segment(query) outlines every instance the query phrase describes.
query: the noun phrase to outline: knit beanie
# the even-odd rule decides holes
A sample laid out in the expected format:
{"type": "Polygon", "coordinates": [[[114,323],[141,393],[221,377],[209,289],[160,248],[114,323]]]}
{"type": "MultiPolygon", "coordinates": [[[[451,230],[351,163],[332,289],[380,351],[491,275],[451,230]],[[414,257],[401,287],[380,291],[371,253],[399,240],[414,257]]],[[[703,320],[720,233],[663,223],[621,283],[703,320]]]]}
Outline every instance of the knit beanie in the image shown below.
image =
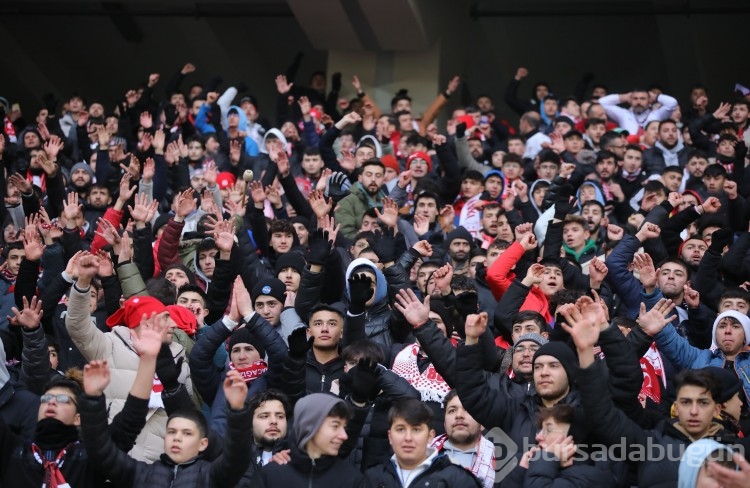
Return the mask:
{"type": "Polygon", "coordinates": [[[432,161],[430,157],[427,153],[421,151],[417,151],[408,156],[406,163],[406,170],[409,170],[412,162],[416,159],[420,159],[424,160],[427,164],[428,169],[428,173],[432,171],[432,161]]]}
{"type": "Polygon", "coordinates": [[[456,318],[455,309],[448,307],[443,298],[439,297],[431,298],[430,301],[430,311],[439,315],[445,325],[446,331],[446,335],[449,339],[452,336],[455,325],[456,318]]]}
{"type": "Polygon", "coordinates": [[[712,330],[712,347],[718,347],[716,340],[716,333],[718,324],[723,318],[730,317],[740,322],[744,330],[745,338],[745,346],[750,345],[750,318],[746,315],[734,310],[728,310],[718,315],[714,322],[712,330]]]}
{"type": "Polygon", "coordinates": [[[535,343],[541,347],[549,342],[546,338],[539,334],[533,333],[528,333],[521,336],[515,341],[513,345],[514,347],[524,342],[530,341],[535,343]]]}
{"type": "Polygon", "coordinates": [[[195,276],[194,272],[189,269],[188,267],[181,263],[174,263],[163,270],[163,276],[166,276],[167,272],[173,269],[178,269],[184,272],[188,279],[189,284],[195,284],[195,276]]]}
{"type": "Polygon", "coordinates": [[[94,176],[94,172],[93,170],[87,163],[83,162],[78,162],[71,168],[70,172],[71,176],[75,171],[81,169],[87,172],[92,179],[93,181],[94,176]]]}
{"type": "Polygon", "coordinates": [[[446,243],[446,247],[449,247],[452,241],[456,239],[461,239],[466,240],[473,248],[473,239],[469,231],[462,226],[459,226],[449,233],[445,241],[446,243]]]}
{"type": "Polygon", "coordinates": [[[251,294],[253,305],[259,296],[270,296],[280,301],[283,305],[285,301],[285,297],[286,287],[283,282],[276,278],[265,278],[257,283],[253,288],[251,294]]]}
{"type": "Polygon", "coordinates": [[[306,262],[304,257],[300,254],[296,252],[288,252],[281,255],[277,260],[275,265],[274,272],[277,276],[282,269],[289,267],[294,268],[301,276],[306,266],[306,262]]]}
{"type": "Polygon", "coordinates": [[[576,357],[570,347],[563,343],[558,341],[551,341],[541,346],[534,355],[533,360],[534,364],[539,356],[551,356],[559,360],[566,372],[568,377],[568,382],[572,385],[575,379],[575,370],[577,363],[576,357]]]}
{"type": "Polygon", "coordinates": [[[255,333],[245,326],[234,330],[229,339],[227,348],[230,353],[234,345],[240,343],[251,344],[258,352],[261,359],[265,358],[266,352],[265,347],[263,346],[259,336],[255,333]]]}
{"type": "Polygon", "coordinates": [[[728,401],[737,393],[742,389],[743,385],[742,381],[737,377],[733,370],[726,369],[714,366],[710,366],[701,369],[711,374],[720,382],[722,390],[720,397],[713,399],[718,403],[724,403],[728,401]]]}
{"type": "MultiPolygon", "coordinates": [[[[397,173],[401,172],[399,164],[397,160],[394,156],[390,154],[386,154],[381,157],[381,161],[385,167],[393,170],[397,173]]],[[[429,162],[428,165],[429,167],[429,162]]]]}

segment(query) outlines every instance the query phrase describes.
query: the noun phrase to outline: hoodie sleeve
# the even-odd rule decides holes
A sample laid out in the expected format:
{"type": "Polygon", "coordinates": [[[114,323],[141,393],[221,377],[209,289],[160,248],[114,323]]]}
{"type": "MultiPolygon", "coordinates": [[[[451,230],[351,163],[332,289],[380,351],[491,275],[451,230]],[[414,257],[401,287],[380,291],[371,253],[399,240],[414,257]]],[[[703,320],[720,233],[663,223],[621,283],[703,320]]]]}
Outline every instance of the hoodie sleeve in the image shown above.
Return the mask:
{"type": "Polygon", "coordinates": [[[201,134],[207,134],[215,132],[215,128],[210,124],[208,122],[207,118],[210,111],[210,106],[208,103],[204,103],[201,107],[198,113],[195,118],[195,126],[201,134]]]}
{"type": "Polygon", "coordinates": [[[516,263],[520,260],[524,253],[523,247],[518,243],[514,241],[506,251],[501,254],[487,271],[487,282],[495,299],[499,301],[512,282],[511,270],[516,263]]]}

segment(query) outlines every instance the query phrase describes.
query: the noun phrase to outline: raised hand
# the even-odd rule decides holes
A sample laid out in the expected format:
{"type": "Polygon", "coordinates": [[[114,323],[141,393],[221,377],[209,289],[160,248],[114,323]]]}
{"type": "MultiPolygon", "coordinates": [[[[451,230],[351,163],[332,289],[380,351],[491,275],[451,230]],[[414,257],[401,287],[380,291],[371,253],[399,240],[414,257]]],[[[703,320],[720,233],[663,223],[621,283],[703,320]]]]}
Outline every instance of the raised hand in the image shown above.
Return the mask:
{"type": "Polygon", "coordinates": [[[608,240],[613,241],[619,241],[623,239],[624,233],[624,229],[621,227],[611,223],[606,226],[607,232],[607,236],[608,240]]]}
{"type": "Polygon", "coordinates": [[[654,336],[661,331],[664,327],[675,319],[676,315],[664,317],[676,307],[672,300],[662,298],[651,310],[646,311],[646,305],[641,302],[639,316],[637,320],[639,325],[644,332],[650,336],[654,336]]]}
{"type": "Polygon", "coordinates": [[[673,208],[677,208],[679,205],[683,203],[683,199],[681,194],[678,192],[670,192],[668,196],[668,200],[670,204],[673,208]]]}
{"type": "Polygon", "coordinates": [[[395,231],[393,227],[389,227],[381,234],[376,233],[377,239],[369,242],[379,259],[380,263],[388,263],[393,262],[395,250],[395,231]]]}
{"type": "Polygon", "coordinates": [[[348,280],[349,288],[349,302],[350,300],[349,312],[353,315],[358,315],[364,312],[366,307],[366,303],[372,298],[375,292],[372,279],[366,274],[363,273],[359,274],[352,274],[348,280]]]}
{"type": "MultiPolygon", "coordinates": [[[[110,257],[109,253],[103,250],[99,250],[96,255],[100,258],[100,262],[99,267],[97,274],[101,277],[106,277],[114,275],[114,266],[110,257]]],[[[128,250],[130,246],[129,235],[127,240],[128,250]]],[[[127,233],[123,234],[126,235],[127,233]]]]}
{"type": "Polygon", "coordinates": [[[605,263],[596,257],[594,257],[589,264],[589,276],[592,283],[601,284],[605,278],[608,273],[608,269],[605,263]]]}
{"type": "Polygon", "coordinates": [[[49,159],[54,161],[57,157],[59,153],[63,148],[64,144],[60,137],[53,135],[46,142],[43,147],[49,159]]]}
{"type": "Polygon", "coordinates": [[[130,160],[128,166],[126,166],[122,163],[120,163],[120,168],[124,170],[130,177],[130,178],[134,180],[138,180],[140,176],[141,170],[141,166],[140,162],[135,155],[131,155],[130,160]]]}
{"type": "Polygon", "coordinates": [[[109,384],[110,382],[110,371],[106,360],[93,360],[84,366],[83,375],[84,390],[87,395],[92,396],[101,396],[109,384]]]}
{"type": "Polygon", "coordinates": [[[432,276],[435,282],[436,288],[440,291],[441,295],[445,296],[450,294],[451,290],[451,283],[453,276],[453,268],[451,264],[447,263],[433,272],[432,276]]]}
{"type": "Polygon", "coordinates": [[[430,295],[425,296],[424,302],[420,302],[415,293],[410,289],[401,289],[396,296],[395,308],[403,315],[406,320],[412,327],[416,328],[424,324],[429,320],[430,304],[430,295]]]}
{"type": "Polygon", "coordinates": [[[21,234],[21,240],[23,244],[25,254],[24,259],[35,262],[40,260],[47,246],[43,245],[41,237],[36,230],[36,225],[32,224],[26,226],[24,230],[21,234]]]}
{"type": "Polygon", "coordinates": [[[651,256],[646,253],[639,253],[634,256],[634,265],[639,274],[639,278],[642,284],[647,291],[653,290],[657,284],[657,277],[655,268],[651,256]]]}
{"type": "Polygon", "coordinates": [[[230,149],[229,154],[231,163],[235,165],[240,163],[241,157],[241,144],[239,140],[231,140],[230,143],[230,149]]]}
{"type": "Polygon", "coordinates": [[[284,95],[290,92],[292,87],[294,83],[288,83],[285,75],[278,75],[275,79],[276,87],[279,94],[284,95]]]}
{"type": "Polygon", "coordinates": [[[254,313],[253,303],[249,292],[240,276],[235,279],[233,290],[233,300],[237,305],[237,309],[241,317],[248,317],[254,313]]]}
{"type": "MultiPolygon", "coordinates": [[[[158,129],[155,133],[152,139],[152,146],[154,149],[156,154],[163,154],[165,147],[166,138],[164,130],[158,129]]],[[[144,171],[144,179],[145,177],[145,169],[144,171]]]]}
{"type": "Polygon", "coordinates": [[[143,314],[140,326],[132,330],[131,338],[133,346],[137,353],[142,357],[148,357],[155,360],[159,353],[166,337],[169,329],[167,318],[164,314],[158,316],[155,312],[149,317],[143,314]]]}
{"type": "Polygon", "coordinates": [[[636,236],[641,242],[645,242],[646,240],[651,239],[659,238],[661,230],[657,224],[646,222],[641,227],[636,234],[636,236]]]}
{"type": "Polygon", "coordinates": [[[519,67],[517,70],[515,77],[516,80],[519,81],[528,76],[529,72],[527,68],[523,67],[519,67]]]}
{"type": "Polygon", "coordinates": [[[32,183],[19,174],[15,173],[8,176],[8,185],[12,185],[16,187],[22,194],[29,194],[32,190],[32,183]]]}
{"type": "Polygon", "coordinates": [[[564,317],[565,321],[560,324],[565,331],[569,333],[575,344],[578,351],[591,351],[598,341],[600,332],[599,323],[592,319],[581,311],[575,304],[568,303],[563,305],[558,308],[558,313],[564,317]]]}
{"type": "Polygon", "coordinates": [[[411,181],[413,174],[414,173],[410,170],[406,170],[399,174],[397,184],[400,188],[406,188],[409,184],[411,181]]]}
{"type": "Polygon", "coordinates": [[[535,250],[538,244],[534,233],[532,232],[522,234],[519,244],[523,247],[525,251],[535,250]]]}
{"type": "Polygon", "coordinates": [[[334,217],[328,216],[318,220],[318,226],[324,231],[328,232],[328,239],[335,245],[338,234],[341,228],[341,224],[336,224],[334,217]]]}
{"type": "Polygon", "coordinates": [[[100,264],[99,262],[99,258],[87,252],[83,252],[77,259],[77,272],[76,274],[78,283],[87,288],[90,282],[97,273],[100,264]]]}
{"type": "Polygon", "coordinates": [[[130,186],[131,179],[131,175],[128,171],[122,176],[119,187],[119,192],[118,201],[123,203],[129,201],[132,196],[135,192],[137,188],[137,185],[130,186]]]}
{"type": "Polygon", "coordinates": [[[413,227],[415,232],[417,236],[421,236],[425,234],[429,231],[429,219],[422,215],[414,215],[413,222],[413,227]]]}
{"type": "Polygon", "coordinates": [[[149,129],[153,126],[153,122],[152,115],[147,111],[140,113],[139,123],[140,121],[140,126],[144,129],[149,129]]]}
{"type": "Polygon", "coordinates": [[[424,240],[419,240],[411,247],[419,253],[422,258],[427,258],[432,256],[433,252],[432,245],[428,241],[424,240]]]}
{"type": "Polygon", "coordinates": [[[689,308],[693,309],[697,309],[700,305],[700,295],[698,291],[691,288],[690,284],[684,284],[684,298],[689,308]]]}
{"type": "Polygon", "coordinates": [[[732,107],[732,104],[722,102],[712,115],[718,120],[723,121],[727,118],[730,111],[732,107]]]}
{"type": "Polygon", "coordinates": [[[338,160],[341,167],[351,173],[353,171],[356,169],[356,160],[354,156],[351,152],[347,151],[343,151],[340,153],[342,157],[338,160]]]}
{"type": "Polygon", "coordinates": [[[188,156],[188,145],[183,142],[182,135],[179,135],[177,141],[176,140],[177,147],[179,150],[179,157],[182,158],[187,158],[188,156]]]}
{"type": "Polygon", "coordinates": [[[40,325],[43,313],[42,308],[42,301],[35,296],[34,296],[29,304],[27,297],[22,297],[23,308],[20,312],[16,307],[12,307],[13,317],[7,316],[8,320],[11,325],[21,326],[26,329],[37,329],[40,325]]]}
{"type": "Polygon", "coordinates": [[[452,205],[445,205],[440,211],[439,216],[440,224],[442,228],[452,228],[454,225],[455,211],[452,205]]]}
{"type": "Polygon", "coordinates": [[[538,263],[533,263],[529,268],[526,275],[522,281],[525,286],[530,287],[534,285],[538,285],[542,282],[544,274],[544,266],[538,263]]]}
{"type": "Polygon", "coordinates": [[[122,236],[117,246],[113,246],[113,250],[118,256],[118,262],[120,263],[130,261],[132,258],[132,253],[130,236],[127,232],[123,232],[122,236]]]}
{"type": "Polygon", "coordinates": [[[149,197],[145,193],[141,193],[136,196],[134,202],[134,206],[128,206],[128,209],[132,218],[134,219],[136,223],[143,223],[147,222],[147,218],[149,213],[149,205],[153,202],[149,202],[149,197]]]}
{"type": "Polygon", "coordinates": [[[390,198],[386,197],[382,200],[383,208],[382,212],[376,207],[374,210],[379,220],[389,228],[395,228],[397,224],[398,218],[398,206],[394,200],[390,198]]]}
{"type": "Polygon", "coordinates": [[[721,204],[720,200],[716,197],[709,197],[700,205],[703,209],[705,213],[712,214],[716,213],[721,208],[721,204]]]}
{"type": "MultiPolygon", "coordinates": [[[[63,214],[69,224],[76,219],[81,215],[82,211],[82,205],[79,205],[79,196],[77,192],[74,191],[67,194],[67,201],[63,201],[63,214]]],[[[70,225],[67,227],[72,228],[70,225]]]]}
{"type": "Polygon", "coordinates": [[[333,201],[331,197],[326,201],[322,191],[316,190],[310,193],[309,202],[314,212],[318,219],[322,219],[324,217],[328,215],[333,207],[333,201]]]}
{"type": "Polygon", "coordinates": [[[231,409],[236,410],[240,410],[244,407],[248,389],[247,385],[244,379],[237,370],[230,370],[226,375],[223,386],[225,396],[231,409]]]}
{"type": "Polygon", "coordinates": [[[311,103],[307,96],[303,96],[298,99],[298,103],[300,110],[301,114],[306,122],[310,119],[311,107],[311,103]]]}
{"type": "Polygon", "coordinates": [[[488,320],[488,315],[485,311],[478,314],[469,314],[466,318],[464,327],[466,336],[466,345],[473,345],[478,343],[480,337],[486,332],[488,320]]]}
{"type": "Polygon", "coordinates": [[[121,237],[118,231],[111,222],[103,218],[99,218],[97,222],[97,229],[94,233],[106,241],[110,245],[114,248],[116,253],[118,253],[121,241],[121,237]]]}
{"type": "Polygon", "coordinates": [[[186,190],[179,194],[177,202],[176,212],[176,216],[183,219],[189,215],[196,210],[197,206],[197,200],[194,195],[194,190],[191,188],[186,190]]]}
{"type": "Polygon", "coordinates": [[[460,78],[459,76],[456,76],[452,77],[448,84],[446,91],[447,94],[450,95],[456,92],[460,84],[460,78]]]}
{"type": "Polygon", "coordinates": [[[329,232],[319,227],[314,233],[310,234],[308,242],[307,261],[311,264],[322,266],[329,254],[333,246],[333,242],[330,238],[328,233],[329,232]]]}
{"type": "Polygon", "coordinates": [[[214,228],[214,238],[216,246],[221,253],[230,253],[234,245],[234,228],[233,221],[229,220],[217,222],[214,228]]]}
{"type": "Polygon", "coordinates": [[[183,75],[187,75],[188,74],[196,71],[196,66],[191,63],[186,63],[183,67],[181,71],[182,76],[183,75]]]}

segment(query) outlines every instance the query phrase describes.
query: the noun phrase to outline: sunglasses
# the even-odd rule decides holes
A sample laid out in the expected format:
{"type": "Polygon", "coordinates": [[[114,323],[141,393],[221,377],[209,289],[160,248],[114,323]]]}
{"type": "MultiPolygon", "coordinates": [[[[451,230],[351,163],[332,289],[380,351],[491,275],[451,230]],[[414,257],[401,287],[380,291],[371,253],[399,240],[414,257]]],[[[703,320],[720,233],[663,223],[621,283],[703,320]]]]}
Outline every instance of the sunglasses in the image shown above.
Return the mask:
{"type": "Polygon", "coordinates": [[[49,394],[45,394],[40,396],[40,402],[45,404],[50,402],[53,398],[57,403],[63,404],[67,404],[71,403],[76,404],[76,403],[72,396],[65,394],[55,394],[57,395],[49,394]]]}

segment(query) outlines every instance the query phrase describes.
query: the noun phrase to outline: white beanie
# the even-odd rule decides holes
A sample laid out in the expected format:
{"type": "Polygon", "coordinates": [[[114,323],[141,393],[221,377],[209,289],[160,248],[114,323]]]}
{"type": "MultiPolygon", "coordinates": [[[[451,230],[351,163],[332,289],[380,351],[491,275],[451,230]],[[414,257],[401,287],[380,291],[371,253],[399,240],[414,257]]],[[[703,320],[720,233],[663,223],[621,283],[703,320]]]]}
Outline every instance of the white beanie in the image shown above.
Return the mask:
{"type": "Polygon", "coordinates": [[[712,347],[718,347],[716,340],[716,332],[718,324],[724,317],[730,317],[735,319],[740,322],[744,330],[745,336],[745,347],[750,343],[750,318],[746,315],[735,310],[728,310],[718,315],[713,325],[712,334],[712,347]]]}

